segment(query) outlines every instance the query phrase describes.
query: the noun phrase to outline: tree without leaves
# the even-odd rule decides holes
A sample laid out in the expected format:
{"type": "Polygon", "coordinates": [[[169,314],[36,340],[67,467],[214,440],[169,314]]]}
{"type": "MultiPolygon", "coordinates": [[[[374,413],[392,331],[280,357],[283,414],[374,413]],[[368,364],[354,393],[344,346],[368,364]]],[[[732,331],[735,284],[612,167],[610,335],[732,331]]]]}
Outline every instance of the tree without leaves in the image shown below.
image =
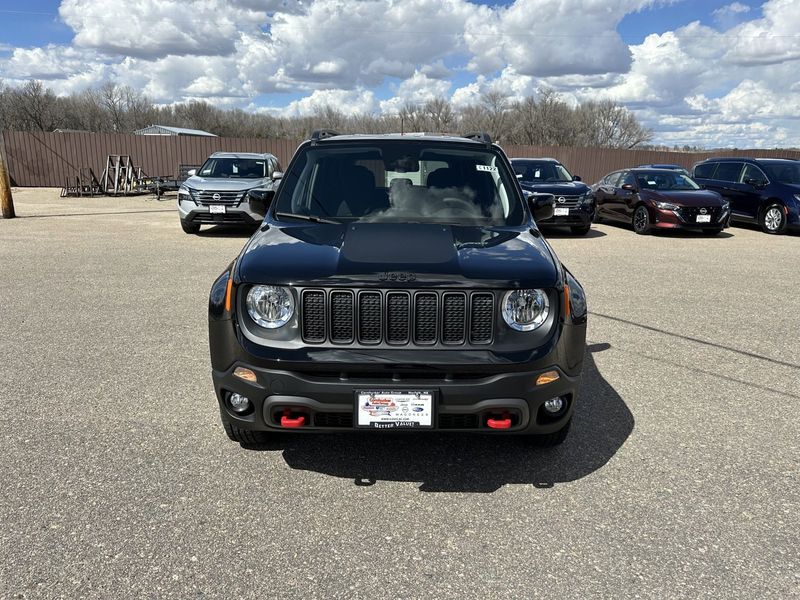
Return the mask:
{"type": "Polygon", "coordinates": [[[545,88],[512,104],[505,93],[495,90],[484,93],[476,104],[455,109],[447,98],[438,97],[421,104],[408,102],[395,114],[348,114],[339,106],[322,106],[309,116],[283,117],[234,109],[224,110],[204,101],[194,101],[166,106],[156,106],[145,96],[129,87],[111,84],[58,98],[40,82],[31,81],[16,89],[0,84],[0,127],[8,129],[51,131],[57,127],[98,132],[131,132],[155,123],[204,130],[221,136],[303,138],[315,129],[327,128],[346,133],[380,133],[417,131],[463,133],[470,131],[486,131],[496,140],[506,144],[596,146],[631,148],[652,140],[652,132],[642,127],[633,114],[625,108],[611,101],[589,101],[572,106],[553,90],[545,88]]]}

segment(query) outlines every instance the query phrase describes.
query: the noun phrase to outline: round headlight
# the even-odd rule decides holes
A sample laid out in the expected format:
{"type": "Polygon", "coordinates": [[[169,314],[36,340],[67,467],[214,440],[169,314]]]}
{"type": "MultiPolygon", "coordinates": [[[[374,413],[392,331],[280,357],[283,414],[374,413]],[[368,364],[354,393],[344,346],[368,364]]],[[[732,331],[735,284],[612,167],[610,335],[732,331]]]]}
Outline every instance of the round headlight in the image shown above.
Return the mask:
{"type": "Polygon", "coordinates": [[[502,312],[505,322],[513,329],[520,331],[531,331],[542,325],[549,315],[549,300],[547,295],[544,291],[537,289],[525,289],[507,292],[503,297],[502,312]]]}
{"type": "Polygon", "coordinates": [[[290,320],[294,312],[294,300],[290,291],[284,287],[256,285],[247,294],[246,302],[248,313],[255,323],[265,328],[272,329],[280,328],[290,320]]]}

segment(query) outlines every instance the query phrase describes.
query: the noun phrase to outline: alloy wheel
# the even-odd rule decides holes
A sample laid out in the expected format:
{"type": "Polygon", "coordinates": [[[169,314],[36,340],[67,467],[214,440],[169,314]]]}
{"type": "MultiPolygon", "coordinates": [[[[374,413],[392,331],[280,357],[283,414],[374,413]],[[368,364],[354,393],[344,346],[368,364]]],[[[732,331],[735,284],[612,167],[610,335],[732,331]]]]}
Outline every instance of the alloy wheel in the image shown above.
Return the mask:
{"type": "Polygon", "coordinates": [[[634,214],[634,218],[633,222],[635,233],[645,233],[649,228],[649,218],[647,210],[644,206],[639,206],[636,210],[634,214]]]}
{"type": "Polygon", "coordinates": [[[766,213],[764,219],[764,223],[766,228],[770,231],[777,231],[781,227],[783,219],[783,214],[778,207],[771,207],[766,213]]]}

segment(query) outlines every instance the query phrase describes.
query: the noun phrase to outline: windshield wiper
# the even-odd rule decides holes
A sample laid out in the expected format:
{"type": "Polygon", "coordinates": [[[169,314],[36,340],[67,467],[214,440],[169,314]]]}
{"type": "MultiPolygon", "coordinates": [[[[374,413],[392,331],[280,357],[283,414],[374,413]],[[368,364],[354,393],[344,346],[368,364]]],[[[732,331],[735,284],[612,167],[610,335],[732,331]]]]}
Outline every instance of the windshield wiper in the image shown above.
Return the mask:
{"type": "Polygon", "coordinates": [[[280,218],[291,218],[308,221],[316,223],[331,224],[341,224],[340,222],[323,218],[318,216],[281,212],[276,212],[273,216],[280,218]]]}

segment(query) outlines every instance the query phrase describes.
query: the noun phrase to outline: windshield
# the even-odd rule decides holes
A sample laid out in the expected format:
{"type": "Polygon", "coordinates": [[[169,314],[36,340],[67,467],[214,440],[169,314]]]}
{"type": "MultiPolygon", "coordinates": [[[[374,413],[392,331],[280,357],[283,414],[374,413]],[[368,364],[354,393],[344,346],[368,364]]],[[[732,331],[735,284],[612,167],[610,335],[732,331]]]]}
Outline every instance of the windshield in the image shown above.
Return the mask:
{"type": "Polygon", "coordinates": [[[765,161],[761,163],[764,167],[770,179],[781,183],[788,184],[800,185],[800,162],[767,162],[765,161]]]}
{"type": "Polygon", "coordinates": [[[387,141],[347,145],[319,145],[306,148],[290,167],[285,175],[274,204],[274,215],[279,219],[310,217],[323,221],[348,222],[404,222],[484,225],[521,225],[524,221],[524,210],[516,192],[516,182],[497,153],[487,149],[466,149],[440,143],[387,141]]]}
{"type": "Polygon", "coordinates": [[[689,177],[676,171],[665,171],[643,172],[636,172],[635,174],[639,188],[644,189],[651,189],[661,191],[677,191],[700,190],[700,186],[689,177]]]}
{"type": "Polygon", "coordinates": [[[563,182],[569,182],[573,181],[573,177],[564,166],[558,163],[547,161],[536,162],[534,161],[515,161],[512,163],[516,173],[522,175],[522,181],[538,183],[563,182]]]}
{"type": "Polygon", "coordinates": [[[209,158],[199,170],[198,175],[202,177],[217,178],[235,178],[250,179],[263,178],[268,176],[268,167],[266,159],[232,158],[209,158]]]}

